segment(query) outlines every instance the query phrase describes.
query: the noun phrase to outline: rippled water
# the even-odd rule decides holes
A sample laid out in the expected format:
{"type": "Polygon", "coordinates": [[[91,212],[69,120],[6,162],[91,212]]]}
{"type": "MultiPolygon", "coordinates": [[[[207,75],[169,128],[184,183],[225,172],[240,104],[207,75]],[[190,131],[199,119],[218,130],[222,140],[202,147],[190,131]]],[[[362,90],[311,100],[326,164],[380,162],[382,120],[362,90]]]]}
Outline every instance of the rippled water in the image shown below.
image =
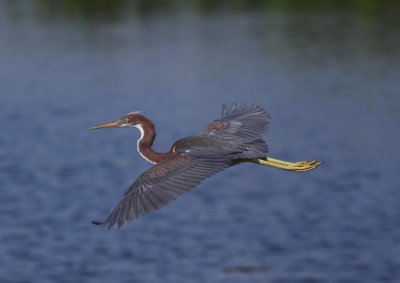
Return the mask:
{"type": "Polygon", "coordinates": [[[112,20],[92,19],[46,14],[35,6],[19,1],[3,1],[0,6],[0,85],[1,89],[0,118],[0,282],[359,282],[400,282],[400,183],[398,166],[400,137],[400,45],[399,18],[396,13],[366,15],[350,10],[335,9],[323,12],[270,9],[238,11],[222,10],[203,12],[188,8],[172,13],[156,12],[150,16],[123,14],[112,20]],[[90,220],[105,217],[139,174],[150,166],[134,151],[138,132],[128,129],[114,129],[90,132],[88,127],[117,118],[128,112],[140,110],[157,124],[158,135],[155,148],[163,150],[179,137],[199,133],[206,124],[220,115],[221,103],[259,103],[273,116],[273,127],[266,136],[271,156],[289,160],[316,159],[324,161],[324,165],[313,172],[297,174],[249,164],[232,168],[206,181],[197,189],[164,208],[117,230],[105,230],[91,224],[90,220]]]}

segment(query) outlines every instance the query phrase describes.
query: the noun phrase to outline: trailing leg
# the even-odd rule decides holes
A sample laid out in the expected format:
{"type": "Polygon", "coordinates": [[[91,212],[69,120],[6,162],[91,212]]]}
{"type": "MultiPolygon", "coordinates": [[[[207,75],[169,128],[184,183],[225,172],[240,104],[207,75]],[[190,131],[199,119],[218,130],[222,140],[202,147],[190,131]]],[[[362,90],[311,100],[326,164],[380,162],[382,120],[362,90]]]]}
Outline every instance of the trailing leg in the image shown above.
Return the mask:
{"type": "Polygon", "coordinates": [[[252,162],[262,165],[265,165],[284,170],[286,170],[294,172],[303,172],[312,170],[319,166],[322,163],[319,161],[307,161],[293,162],[289,162],[272,158],[270,157],[266,157],[268,158],[257,159],[253,159],[252,162]]]}

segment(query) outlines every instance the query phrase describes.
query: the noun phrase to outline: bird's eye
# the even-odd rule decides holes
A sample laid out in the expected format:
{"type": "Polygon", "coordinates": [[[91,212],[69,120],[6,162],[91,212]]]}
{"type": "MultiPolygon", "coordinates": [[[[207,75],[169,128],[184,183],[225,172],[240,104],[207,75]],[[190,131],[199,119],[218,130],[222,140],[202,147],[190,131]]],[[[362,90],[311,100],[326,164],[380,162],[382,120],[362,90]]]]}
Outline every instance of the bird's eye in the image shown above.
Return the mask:
{"type": "Polygon", "coordinates": [[[129,123],[129,119],[128,118],[124,118],[123,120],[122,118],[122,123],[127,124],[129,123]]]}

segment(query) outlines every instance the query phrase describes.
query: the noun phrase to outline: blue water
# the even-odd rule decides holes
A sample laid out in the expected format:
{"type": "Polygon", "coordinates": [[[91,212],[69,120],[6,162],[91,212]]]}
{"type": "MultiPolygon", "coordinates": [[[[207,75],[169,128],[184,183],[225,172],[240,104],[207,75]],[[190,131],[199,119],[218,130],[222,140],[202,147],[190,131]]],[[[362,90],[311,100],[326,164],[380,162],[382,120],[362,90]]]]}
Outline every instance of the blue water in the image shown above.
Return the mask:
{"type": "Polygon", "coordinates": [[[395,13],[366,15],[350,10],[335,9],[323,12],[268,9],[198,11],[191,7],[165,12],[158,10],[149,14],[123,13],[109,19],[53,14],[30,2],[2,1],[0,7],[0,282],[274,282],[400,282],[400,180],[399,175],[400,145],[400,17],[395,13]],[[157,124],[156,150],[166,150],[178,138],[200,132],[207,123],[219,117],[222,103],[256,103],[263,106],[273,117],[273,126],[266,136],[271,156],[287,160],[318,159],[325,163],[313,172],[297,174],[251,164],[241,165],[220,173],[166,207],[119,229],[107,230],[91,224],[90,220],[105,218],[138,174],[150,167],[137,153],[135,147],[139,133],[132,129],[114,129],[92,132],[86,129],[138,109],[157,124]]]}

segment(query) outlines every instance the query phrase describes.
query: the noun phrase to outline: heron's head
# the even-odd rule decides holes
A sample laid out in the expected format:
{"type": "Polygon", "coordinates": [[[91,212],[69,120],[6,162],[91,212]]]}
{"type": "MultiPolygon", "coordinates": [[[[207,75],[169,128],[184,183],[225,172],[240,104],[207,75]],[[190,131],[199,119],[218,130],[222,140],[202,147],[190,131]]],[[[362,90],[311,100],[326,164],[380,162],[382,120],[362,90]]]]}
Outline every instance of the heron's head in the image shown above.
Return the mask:
{"type": "Polygon", "coordinates": [[[101,124],[90,128],[88,129],[92,130],[104,128],[117,127],[138,127],[141,123],[144,117],[137,112],[132,112],[122,117],[118,120],[101,124]]]}

